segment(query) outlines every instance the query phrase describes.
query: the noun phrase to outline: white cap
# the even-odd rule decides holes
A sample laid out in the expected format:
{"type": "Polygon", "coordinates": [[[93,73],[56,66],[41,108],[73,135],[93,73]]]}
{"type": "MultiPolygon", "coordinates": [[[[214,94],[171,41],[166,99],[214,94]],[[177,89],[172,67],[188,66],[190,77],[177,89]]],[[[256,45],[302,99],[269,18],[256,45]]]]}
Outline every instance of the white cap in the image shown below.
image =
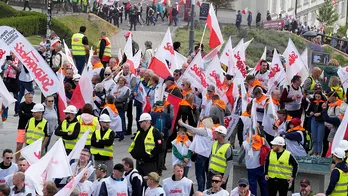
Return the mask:
{"type": "Polygon", "coordinates": [[[102,114],[99,119],[99,122],[111,122],[110,117],[106,114],[102,114]]]}
{"type": "Polygon", "coordinates": [[[32,112],[44,112],[44,107],[41,103],[37,103],[37,105],[36,103],[31,111],[32,112]]]}
{"type": "Polygon", "coordinates": [[[148,113],[144,113],[142,114],[141,115],[139,121],[139,122],[146,121],[151,121],[152,119],[150,114],[148,113]]]}
{"type": "Polygon", "coordinates": [[[278,136],[274,138],[272,142],[271,140],[271,144],[273,145],[277,145],[284,146],[285,145],[285,141],[283,137],[278,136]]]}
{"type": "Polygon", "coordinates": [[[81,77],[81,75],[79,74],[74,74],[73,77],[74,82],[75,80],[79,80],[81,77]]]}
{"type": "Polygon", "coordinates": [[[221,133],[225,135],[227,134],[227,129],[223,126],[217,126],[219,127],[215,128],[215,132],[217,132],[221,133]]]}
{"type": "Polygon", "coordinates": [[[66,113],[77,114],[77,112],[78,112],[76,107],[72,105],[70,105],[62,112],[66,113]]]}
{"type": "Polygon", "coordinates": [[[348,141],[346,140],[341,140],[338,145],[338,148],[341,148],[346,151],[348,150],[348,141]]]}
{"type": "Polygon", "coordinates": [[[345,151],[341,148],[335,148],[333,152],[332,153],[333,155],[340,159],[346,158],[345,157],[345,151]]]}

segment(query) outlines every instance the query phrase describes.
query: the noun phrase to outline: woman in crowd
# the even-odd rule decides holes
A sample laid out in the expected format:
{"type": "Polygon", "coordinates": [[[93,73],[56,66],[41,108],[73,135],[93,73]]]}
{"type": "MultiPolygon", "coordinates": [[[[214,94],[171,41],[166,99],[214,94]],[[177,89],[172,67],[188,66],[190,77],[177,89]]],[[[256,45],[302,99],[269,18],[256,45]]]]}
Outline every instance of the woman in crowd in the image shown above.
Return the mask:
{"type": "Polygon", "coordinates": [[[47,131],[48,136],[49,134],[49,139],[45,147],[45,151],[47,152],[49,144],[50,144],[51,137],[58,125],[58,118],[56,106],[54,104],[54,97],[52,96],[47,96],[45,101],[46,102],[42,104],[45,106],[45,110],[43,114],[43,118],[47,120],[48,124],[47,131]]]}
{"type": "Polygon", "coordinates": [[[148,95],[151,106],[153,106],[155,102],[156,93],[160,87],[161,84],[159,84],[159,77],[156,75],[152,75],[150,78],[150,84],[151,84],[148,90],[147,97],[148,95]]]}

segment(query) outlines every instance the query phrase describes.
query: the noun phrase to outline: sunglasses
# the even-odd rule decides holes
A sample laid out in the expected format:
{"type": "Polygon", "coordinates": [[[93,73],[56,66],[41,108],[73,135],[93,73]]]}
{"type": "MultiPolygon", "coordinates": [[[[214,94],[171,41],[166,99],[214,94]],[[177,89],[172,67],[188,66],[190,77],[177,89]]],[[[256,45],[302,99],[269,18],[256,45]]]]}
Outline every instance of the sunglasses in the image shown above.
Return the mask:
{"type": "Polygon", "coordinates": [[[212,180],[212,183],[220,183],[222,181],[218,180],[212,180]]]}
{"type": "Polygon", "coordinates": [[[4,159],[10,160],[11,159],[12,161],[13,157],[7,157],[4,159]]]}
{"type": "Polygon", "coordinates": [[[53,100],[48,100],[47,102],[51,103],[55,101],[53,100]]]}
{"type": "Polygon", "coordinates": [[[237,186],[245,188],[247,185],[243,184],[237,186]]]}
{"type": "Polygon", "coordinates": [[[110,76],[112,74],[103,74],[106,76],[110,76]]]}

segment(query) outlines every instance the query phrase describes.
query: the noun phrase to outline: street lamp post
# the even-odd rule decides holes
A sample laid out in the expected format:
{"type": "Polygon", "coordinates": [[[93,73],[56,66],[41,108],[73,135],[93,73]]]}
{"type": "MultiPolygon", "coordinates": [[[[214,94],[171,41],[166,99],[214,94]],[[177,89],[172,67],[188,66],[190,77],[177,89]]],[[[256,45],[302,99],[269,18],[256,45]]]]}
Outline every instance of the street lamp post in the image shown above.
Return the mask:
{"type": "Polygon", "coordinates": [[[191,3],[191,14],[190,23],[189,40],[189,56],[194,50],[193,51],[194,44],[194,21],[195,15],[194,17],[195,9],[195,0],[192,0],[191,3]]]}
{"type": "Polygon", "coordinates": [[[50,66],[50,40],[51,42],[50,37],[50,30],[52,15],[52,0],[48,0],[47,3],[47,25],[46,29],[47,27],[46,34],[46,61],[50,66]]]}

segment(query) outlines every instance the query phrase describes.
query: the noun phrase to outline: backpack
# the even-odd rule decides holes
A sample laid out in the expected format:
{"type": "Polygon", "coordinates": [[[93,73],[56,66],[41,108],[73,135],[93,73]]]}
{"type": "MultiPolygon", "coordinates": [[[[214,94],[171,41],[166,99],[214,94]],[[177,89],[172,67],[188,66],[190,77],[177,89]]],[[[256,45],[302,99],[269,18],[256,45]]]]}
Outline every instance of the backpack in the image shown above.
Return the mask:
{"type": "Polygon", "coordinates": [[[163,116],[161,114],[160,117],[155,120],[155,126],[154,124],[155,128],[156,128],[162,133],[164,133],[165,119],[161,117],[163,116]]]}
{"type": "Polygon", "coordinates": [[[305,149],[307,153],[311,150],[312,150],[313,146],[312,137],[311,133],[306,130],[304,133],[304,144],[303,144],[299,142],[300,145],[305,149]]]}

